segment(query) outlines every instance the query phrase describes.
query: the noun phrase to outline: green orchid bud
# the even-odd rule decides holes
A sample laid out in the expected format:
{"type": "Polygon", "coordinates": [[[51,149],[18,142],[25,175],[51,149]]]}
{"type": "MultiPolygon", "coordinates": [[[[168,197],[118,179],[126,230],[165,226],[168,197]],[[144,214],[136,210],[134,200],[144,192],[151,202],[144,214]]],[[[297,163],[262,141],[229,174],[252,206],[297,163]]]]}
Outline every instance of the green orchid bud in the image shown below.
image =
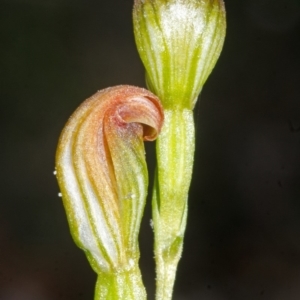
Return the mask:
{"type": "Polygon", "coordinates": [[[156,145],[157,161],[157,169],[153,195],[152,209],[155,240],[156,280],[157,287],[156,294],[156,300],[171,300],[177,265],[182,253],[184,233],[186,225],[188,192],[192,176],[195,139],[193,109],[204,84],[215,65],[223,46],[226,26],[225,11],[223,0],[135,0],[133,14],[134,33],[138,51],[146,70],[146,81],[149,89],[159,97],[163,105],[165,114],[165,121],[156,145]]]}
{"type": "Polygon", "coordinates": [[[192,109],[205,82],[214,67],[222,48],[225,35],[226,22],[224,5],[222,0],[135,0],[133,13],[134,31],[138,51],[146,69],[146,80],[150,90],[154,92],[162,101],[164,108],[182,107],[192,109]]]}
{"type": "Polygon", "coordinates": [[[95,299],[133,299],[138,300],[146,298],[138,264],[139,256],[138,237],[147,191],[148,179],[143,140],[154,140],[160,130],[163,120],[162,108],[157,97],[145,89],[129,86],[118,86],[100,91],[85,101],[70,118],[61,135],[58,146],[56,157],[56,173],[72,235],[78,246],[84,250],[91,265],[98,276],[95,299]]]}

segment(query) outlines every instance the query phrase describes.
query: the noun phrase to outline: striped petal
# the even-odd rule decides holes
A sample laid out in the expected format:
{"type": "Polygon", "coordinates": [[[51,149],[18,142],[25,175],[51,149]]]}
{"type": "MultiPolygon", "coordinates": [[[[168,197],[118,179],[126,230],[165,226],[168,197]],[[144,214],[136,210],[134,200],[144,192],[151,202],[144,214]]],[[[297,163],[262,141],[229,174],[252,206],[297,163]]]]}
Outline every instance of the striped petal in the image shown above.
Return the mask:
{"type": "Polygon", "coordinates": [[[72,234],[77,245],[85,251],[92,266],[97,273],[114,270],[122,270],[128,268],[139,256],[138,244],[137,240],[146,197],[148,181],[144,150],[143,140],[154,140],[161,129],[163,118],[162,108],[157,97],[145,89],[129,86],[118,86],[100,91],[85,101],[70,118],[61,135],[58,146],[56,157],[56,163],[57,177],[72,234]]]}
{"type": "Polygon", "coordinates": [[[220,54],[224,41],[226,24],[225,17],[225,10],[222,0],[135,0],[133,14],[134,30],[136,43],[141,58],[146,69],[146,77],[149,89],[159,96],[163,104],[164,108],[172,108],[176,107],[192,109],[194,106],[201,89],[212,70],[220,54]]]}

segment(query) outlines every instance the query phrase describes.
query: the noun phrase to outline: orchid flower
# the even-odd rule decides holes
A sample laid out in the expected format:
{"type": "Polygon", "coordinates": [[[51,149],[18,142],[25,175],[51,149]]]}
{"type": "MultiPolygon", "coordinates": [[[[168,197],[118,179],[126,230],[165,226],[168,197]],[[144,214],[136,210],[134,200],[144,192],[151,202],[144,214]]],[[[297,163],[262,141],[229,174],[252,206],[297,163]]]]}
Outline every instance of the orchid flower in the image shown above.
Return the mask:
{"type": "Polygon", "coordinates": [[[60,137],[56,158],[56,172],[72,235],[78,246],[84,250],[93,269],[98,275],[96,286],[95,300],[146,300],[146,295],[138,265],[139,257],[138,236],[147,193],[148,179],[143,140],[153,140],[158,137],[156,145],[157,161],[156,175],[153,192],[152,207],[154,234],[154,249],[156,264],[156,300],[171,300],[178,262],[182,254],[184,234],[187,222],[188,193],[192,175],[195,143],[195,135],[193,109],[203,86],[215,65],[221,52],[225,38],[226,20],[223,0],[134,0],[133,18],[134,32],[137,48],[146,70],[146,83],[153,94],[145,89],[129,86],[118,86],[100,91],[85,101],[74,113],[66,125],[60,137]]]}
{"type": "Polygon", "coordinates": [[[72,236],[78,246],[84,250],[93,269],[98,275],[95,296],[95,300],[136,299],[146,299],[146,295],[138,265],[139,256],[138,237],[147,191],[148,179],[143,140],[150,141],[154,140],[160,131],[164,118],[161,105],[157,97],[147,90],[131,86],[118,86],[101,90],[81,104],[66,124],[59,140],[56,157],[56,173],[72,236]]]}
{"type": "Polygon", "coordinates": [[[157,169],[152,202],[155,243],[154,247],[157,277],[156,300],[168,300],[172,298],[173,287],[176,274],[177,265],[182,252],[184,232],[186,227],[188,193],[192,175],[195,141],[195,135],[193,115],[193,109],[204,84],[215,65],[222,49],[226,30],[225,8],[222,0],[135,0],[133,14],[134,31],[137,48],[146,70],[146,81],[150,90],[159,97],[164,108],[165,118],[164,125],[156,143],[157,155],[157,169]]]}

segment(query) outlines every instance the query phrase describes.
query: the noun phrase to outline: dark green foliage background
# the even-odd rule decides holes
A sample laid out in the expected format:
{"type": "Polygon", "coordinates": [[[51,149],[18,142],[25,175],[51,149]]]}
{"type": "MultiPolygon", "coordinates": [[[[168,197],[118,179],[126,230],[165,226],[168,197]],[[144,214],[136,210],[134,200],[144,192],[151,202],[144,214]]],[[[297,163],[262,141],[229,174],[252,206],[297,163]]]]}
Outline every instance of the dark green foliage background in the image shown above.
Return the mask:
{"type": "MultiPolygon", "coordinates": [[[[298,300],[300,296],[300,36],[300,2],[295,0],[280,1],[260,0],[233,1],[226,1],[228,24],[227,36],[222,55],[200,98],[195,111],[197,131],[197,147],[194,176],[189,199],[190,210],[183,257],[179,267],[174,300],[212,300],[243,299],[298,300]]],[[[74,0],[1,0],[0,5],[0,132],[1,136],[0,261],[0,300],[92,299],[95,277],[82,252],[76,248],[70,236],[56,181],[53,175],[55,150],[59,134],[69,116],[82,101],[100,89],[119,84],[144,85],[144,71],[135,48],[131,18],[132,1],[74,0]]],[[[150,206],[148,205],[141,233],[141,264],[150,300],[153,299],[154,279],[150,206]]],[[[147,145],[151,174],[154,169],[154,145],[147,145]]]]}

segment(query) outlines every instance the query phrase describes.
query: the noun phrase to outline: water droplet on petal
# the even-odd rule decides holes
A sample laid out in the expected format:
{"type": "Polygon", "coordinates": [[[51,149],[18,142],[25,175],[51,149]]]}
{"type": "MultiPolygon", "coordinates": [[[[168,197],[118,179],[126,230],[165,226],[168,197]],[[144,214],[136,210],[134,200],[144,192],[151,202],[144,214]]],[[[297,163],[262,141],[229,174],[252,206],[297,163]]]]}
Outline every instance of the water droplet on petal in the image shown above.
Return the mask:
{"type": "Polygon", "coordinates": [[[153,230],[154,226],[153,221],[154,220],[150,219],[150,226],[153,230]]]}

